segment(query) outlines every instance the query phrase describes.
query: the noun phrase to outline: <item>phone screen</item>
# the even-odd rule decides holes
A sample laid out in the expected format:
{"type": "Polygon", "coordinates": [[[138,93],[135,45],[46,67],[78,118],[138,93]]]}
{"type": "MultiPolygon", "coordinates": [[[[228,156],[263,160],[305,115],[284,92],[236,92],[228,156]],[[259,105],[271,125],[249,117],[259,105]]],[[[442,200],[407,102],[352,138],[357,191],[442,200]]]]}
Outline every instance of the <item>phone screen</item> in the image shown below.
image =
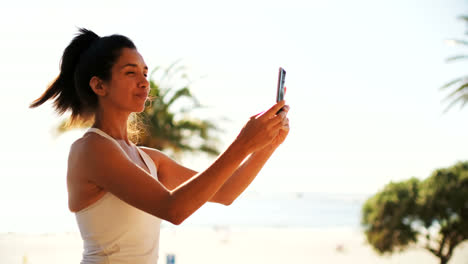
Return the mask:
{"type": "Polygon", "coordinates": [[[286,72],[281,66],[279,69],[278,79],[277,94],[276,102],[278,102],[284,99],[284,87],[286,72]]]}

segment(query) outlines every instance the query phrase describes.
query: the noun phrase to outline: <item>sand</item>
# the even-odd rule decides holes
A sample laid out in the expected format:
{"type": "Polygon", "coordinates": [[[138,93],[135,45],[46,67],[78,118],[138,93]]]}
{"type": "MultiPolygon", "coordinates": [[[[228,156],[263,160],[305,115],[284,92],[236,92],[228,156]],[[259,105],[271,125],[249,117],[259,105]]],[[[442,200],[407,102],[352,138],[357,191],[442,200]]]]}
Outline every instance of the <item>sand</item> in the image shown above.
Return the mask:
{"type": "MultiPolygon", "coordinates": [[[[160,256],[159,264],[166,264],[166,255],[175,254],[175,264],[235,264],[245,264],[262,263],[277,264],[292,263],[296,264],[309,263],[409,263],[414,264],[419,263],[438,264],[439,260],[424,250],[413,249],[389,256],[378,256],[365,241],[364,236],[358,231],[349,229],[257,228],[234,229],[225,227],[209,228],[164,227],[161,231],[160,256]]],[[[78,233],[49,234],[10,234],[0,234],[0,264],[48,264],[79,263],[81,258],[82,242],[78,233]]],[[[468,264],[468,244],[462,244],[455,252],[450,264],[468,264]]]]}

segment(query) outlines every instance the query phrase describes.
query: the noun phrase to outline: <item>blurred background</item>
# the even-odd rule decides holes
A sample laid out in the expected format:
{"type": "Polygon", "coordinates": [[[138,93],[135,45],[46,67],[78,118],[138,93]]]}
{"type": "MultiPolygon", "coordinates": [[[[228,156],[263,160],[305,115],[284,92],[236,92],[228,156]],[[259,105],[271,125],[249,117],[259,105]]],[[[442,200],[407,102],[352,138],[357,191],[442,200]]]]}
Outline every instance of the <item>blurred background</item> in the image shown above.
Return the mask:
{"type": "MultiPolygon", "coordinates": [[[[179,227],[163,222],[160,263],[165,263],[167,255],[174,254],[178,263],[260,263],[358,261],[365,263],[408,263],[420,260],[426,263],[439,263],[429,252],[416,249],[392,255],[380,256],[367,244],[360,222],[363,203],[391,181],[399,181],[413,177],[424,180],[435,169],[449,166],[467,159],[467,109],[455,107],[444,113],[450,101],[442,101],[450,92],[439,89],[445,84],[467,73],[466,62],[446,63],[447,58],[464,52],[466,47],[451,44],[446,40],[463,38],[466,24],[459,17],[467,13],[468,2],[460,0],[397,1],[346,0],[288,1],[116,1],[10,1],[0,9],[0,88],[0,108],[2,119],[0,158],[0,263],[59,263],[80,261],[82,246],[74,216],[67,208],[66,174],[69,146],[86,131],[79,129],[60,134],[55,131],[64,118],[55,115],[50,103],[34,110],[27,108],[58,74],[61,54],[81,26],[90,29],[99,35],[122,34],[132,39],[150,69],[168,67],[175,62],[185,67],[184,72],[189,76],[191,93],[205,106],[190,114],[199,118],[213,120],[222,129],[218,133],[221,152],[230,144],[249,117],[270,107],[275,101],[278,66],[286,69],[287,102],[291,107],[289,114],[291,131],[286,141],[274,154],[245,193],[230,207],[207,204],[179,227]]],[[[214,157],[201,153],[188,153],[180,156],[181,164],[202,171],[214,161],[214,157]]],[[[459,246],[453,257],[453,263],[467,263],[468,247],[459,246]]]]}

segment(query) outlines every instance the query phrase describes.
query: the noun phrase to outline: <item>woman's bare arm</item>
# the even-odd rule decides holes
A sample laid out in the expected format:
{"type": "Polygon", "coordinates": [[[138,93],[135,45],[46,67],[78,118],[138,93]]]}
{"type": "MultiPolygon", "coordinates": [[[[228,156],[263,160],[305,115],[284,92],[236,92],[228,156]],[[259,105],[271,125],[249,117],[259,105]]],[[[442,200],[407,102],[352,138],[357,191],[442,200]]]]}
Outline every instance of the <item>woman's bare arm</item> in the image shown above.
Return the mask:
{"type": "Polygon", "coordinates": [[[195,175],[187,181],[171,191],[166,188],[154,178],[131,161],[125,155],[114,143],[97,135],[76,142],[72,147],[69,159],[69,171],[82,173],[87,176],[89,180],[133,206],[175,224],[179,224],[204,204],[215,194],[249,154],[262,148],[273,140],[280,128],[281,119],[274,115],[284,104],[284,100],[271,108],[263,114],[252,117],[232,144],[216,160],[208,169],[195,175]]]}
{"type": "Polygon", "coordinates": [[[235,171],[217,192],[213,197],[212,200],[216,202],[221,204],[228,205],[232,204],[237,197],[247,188],[256,177],[275,150],[266,149],[251,154],[249,158],[243,162],[241,166],[235,171]]]}
{"type": "MultiPolygon", "coordinates": [[[[283,143],[289,132],[289,121],[286,116],[289,110],[289,106],[285,106],[282,114],[284,117],[282,130],[272,143],[264,148],[252,154],[240,165],[223,185],[209,201],[226,205],[230,205],[250,184],[252,182],[279,145],[283,143]]],[[[157,162],[158,172],[158,177],[165,187],[171,189],[175,188],[197,174],[197,172],[183,166],[174,161],[158,150],[143,147],[142,149],[146,152],[157,162]]]]}
{"type": "Polygon", "coordinates": [[[256,177],[260,171],[274,152],[284,141],[289,133],[289,120],[286,116],[290,108],[286,105],[280,115],[284,116],[282,123],[282,127],[278,134],[272,142],[262,149],[252,153],[223,185],[213,197],[212,200],[222,204],[228,205],[232,204],[237,197],[240,196],[256,177]]]}

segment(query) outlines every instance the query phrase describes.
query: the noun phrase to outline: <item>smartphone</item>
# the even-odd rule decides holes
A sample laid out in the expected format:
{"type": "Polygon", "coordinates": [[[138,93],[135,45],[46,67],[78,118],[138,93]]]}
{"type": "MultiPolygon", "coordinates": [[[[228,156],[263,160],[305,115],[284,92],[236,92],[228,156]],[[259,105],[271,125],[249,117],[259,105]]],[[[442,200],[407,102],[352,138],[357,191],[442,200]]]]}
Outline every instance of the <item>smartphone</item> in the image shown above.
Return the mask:
{"type": "MultiPolygon", "coordinates": [[[[284,88],[286,72],[281,66],[279,69],[278,78],[277,93],[276,102],[278,102],[284,99],[284,88]]],[[[277,114],[281,112],[282,110],[281,108],[277,113],[277,114]]]]}

